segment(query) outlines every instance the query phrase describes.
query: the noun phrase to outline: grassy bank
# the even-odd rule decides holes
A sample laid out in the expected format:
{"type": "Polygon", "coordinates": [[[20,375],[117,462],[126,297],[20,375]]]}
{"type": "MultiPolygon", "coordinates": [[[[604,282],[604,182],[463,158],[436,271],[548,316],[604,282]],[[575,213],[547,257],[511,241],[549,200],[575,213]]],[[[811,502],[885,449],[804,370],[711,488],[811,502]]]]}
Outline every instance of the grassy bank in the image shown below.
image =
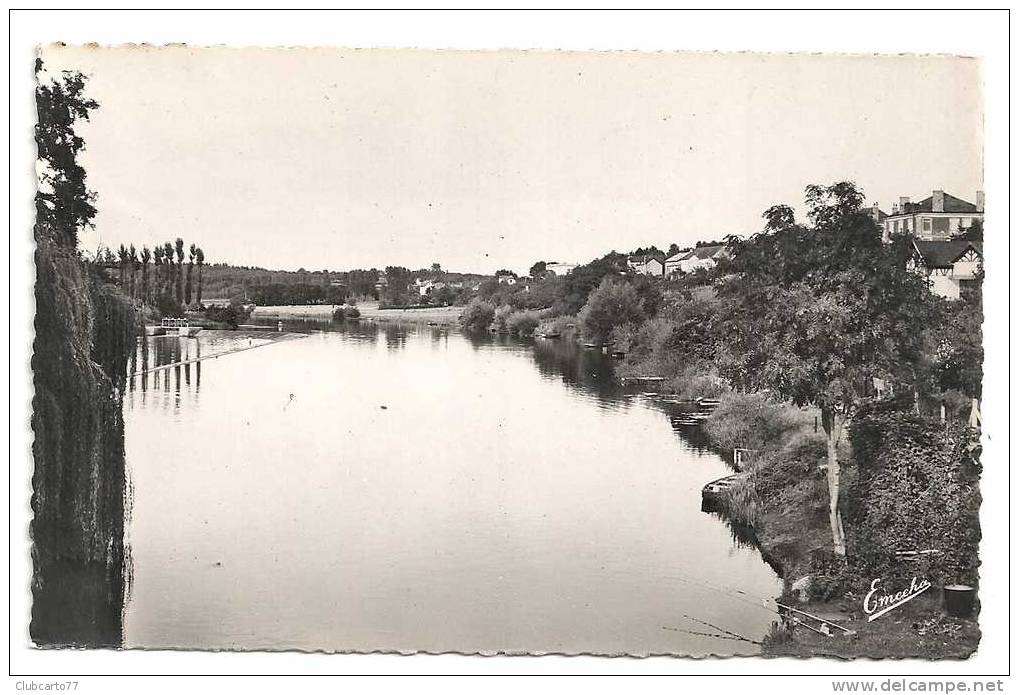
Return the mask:
{"type": "MultiPolygon", "coordinates": [[[[447,325],[456,325],[462,307],[454,306],[444,307],[440,306],[416,309],[380,309],[377,303],[364,303],[357,305],[362,320],[377,321],[388,321],[408,323],[437,323],[447,325]]],[[[275,306],[255,307],[251,315],[252,318],[293,318],[331,320],[336,305],[309,305],[305,306],[275,306]]]]}

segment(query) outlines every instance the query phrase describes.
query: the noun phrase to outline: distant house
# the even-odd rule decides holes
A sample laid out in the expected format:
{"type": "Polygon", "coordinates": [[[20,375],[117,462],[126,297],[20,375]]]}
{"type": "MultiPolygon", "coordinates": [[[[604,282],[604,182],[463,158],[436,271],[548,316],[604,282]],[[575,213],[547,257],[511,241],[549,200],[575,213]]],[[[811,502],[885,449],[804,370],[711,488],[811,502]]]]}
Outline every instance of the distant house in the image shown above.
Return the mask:
{"type": "Polygon", "coordinates": [[[580,264],[575,264],[555,262],[546,262],[546,272],[559,276],[565,275],[580,264]]]}
{"type": "Polygon", "coordinates": [[[664,274],[664,269],[665,255],[660,253],[653,253],[632,254],[627,260],[627,267],[635,273],[660,277],[664,274]]]}
{"type": "Polygon", "coordinates": [[[669,276],[679,272],[689,273],[701,268],[709,269],[715,267],[719,260],[728,256],[728,252],[725,245],[712,245],[710,246],[700,246],[688,251],[682,251],[666,259],[664,266],[664,273],[669,276]]]}
{"type": "Polygon", "coordinates": [[[499,284],[514,285],[517,283],[517,276],[511,273],[507,272],[499,272],[501,273],[496,273],[495,277],[499,284]]]}
{"type": "Polygon", "coordinates": [[[984,192],[976,191],[975,202],[969,202],[946,193],[941,190],[934,190],[931,196],[913,204],[908,197],[900,197],[899,203],[893,205],[892,212],[882,220],[883,237],[886,242],[894,235],[907,234],[924,241],[946,241],[972,225],[975,221],[984,219],[984,192]]]}
{"type": "Polygon", "coordinates": [[[411,287],[411,289],[416,291],[421,296],[425,296],[431,292],[436,291],[447,286],[447,283],[423,278],[416,278],[414,283],[411,287]]]}
{"type": "Polygon", "coordinates": [[[960,241],[926,241],[917,239],[913,241],[914,252],[906,267],[926,278],[929,290],[933,293],[948,299],[958,299],[966,294],[976,286],[983,261],[982,242],[960,241]]]}

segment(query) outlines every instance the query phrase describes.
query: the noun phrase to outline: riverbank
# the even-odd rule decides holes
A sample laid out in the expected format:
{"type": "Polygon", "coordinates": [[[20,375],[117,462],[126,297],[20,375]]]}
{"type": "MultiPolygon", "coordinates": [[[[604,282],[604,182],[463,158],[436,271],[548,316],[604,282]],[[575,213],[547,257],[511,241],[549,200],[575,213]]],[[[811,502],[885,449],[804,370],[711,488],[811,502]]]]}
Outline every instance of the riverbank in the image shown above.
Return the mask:
{"type": "Polygon", "coordinates": [[[933,588],[871,622],[862,611],[862,596],[848,596],[837,601],[808,603],[797,608],[834,622],[854,633],[827,636],[802,628],[791,632],[783,629],[775,630],[763,641],[762,655],[773,657],[823,657],[849,659],[862,657],[900,659],[966,659],[974,652],[981,636],[977,620],[964,620],[946,615],[942,609],[941,590],[933,588]]]}
{"type": "MultiPolygon", "coordinates": [[[[380,309],[377,303],[364,303],[356,305],[362,320],[424,324],[430,323],[455,326],[463,307],[455,306],[444,307],[440,306],[414,309],[380,309]]],[[[335,305],[308,305],[306,306],[277,306],[255,307],[252,313],[252,318],[308,319],[331,320],[335,305]]]]}
{"type": "MultiPolygon", "coordinates": [[[[737,448],[749,450],[740,471],[745,474],[723,501],[723,514],[736,526],[751,529],[761,554],[783,579],[782,603],[832,621],[854,632],[853,636],[823,636],[805,627],[776,628],[762,646],[764,656],[800,656],[951,659],[968,658],[977,648],[981,634],[976,617],[962,619],[945,614],[941,586],[961,578],[965,584],[973,581],[962,567],[891,557],[888,548],[942,547],[948,555],[973,544],[954,530],[942,533],[941,543],[917,546],[923,540],[900,537],[896,529],[888,529],[883,539],[873,539],[860,509],[880,507],[884,502],[863,481],[886,470],[889,462],[866,463],[873,453],[855,449],[860,433],[839,443],[839,458],[843,463],[845,516],[851,556],[848,564],[834,557],[828,517],[828,490],[825,469],[827,444],[815,410],[775,401],[760,393],[738,393],[725,390],[719,404],[702,426],[711,448],[725,456],[737,448]],[[870,623],[863,611],[863,601],[871,581],[880,577],[888,587],[907,587],[912,576],[929,579],[935,585],[923,595],[870,623]],[[884,551],[884,561],[873,559],[884,551]]],[[[936,462],[931,474],[958,470],[958,452],[950,453],[953,430],[910,413],[881,416],[886,429],[879,438],[882,454],[914,470],[917,466],[898,440],[899,431],[912,448],[927,446],[920,458],[936,462]]],[[[661,392],[688,397],[707,396],[715,382],[680,371],[657,384],[661,392]]],[[[897,498],[912,498],[912,493],[892,493],[897,498]]],[[[872,425],[861,420],[858,429],[872,425]]]]}
{"type": "MultiPolygon", "coordinates": [[[[887,539],[872,539],[858,512],[845,514],[851,556],[848,563],[833,556],[828,514],[828,488],[824,466],[825,452],[824,433],[815,431],[814,411],[774,402],[760,394],[729,394],[722,397],[720,406],[707,420],[704,427],[712,447],[724,451],[739,447],[757,451],[744,468],[743,486],[732,491],[725,506],[729,517],[752,528],[762,555],[783,577],[783,602],[809,613],[828,619],[856,633],[850,636],[825,636],[805,628],[776,630],[763,646],[762,653],[769,656],[802,656],[951,659],[966,658],[976,650],[981,635],[976,617],[961,619],[945,614],[940,590],[951,563],[939,567],[932,561],[887,557],[882,565],[872,557],[882,551],[881,544],[912,548],[890,528],[887,539]],[[870,623],[862,603],[873,579],[881,578],[888,587],[906,587],[912,577],[931,580],[934,586],[921,596],[870,623]]],[[[845,506],[872,507],[882,504],[859,484],[862,452],[854,450],[855,443],[843,440],[838,448],[845,475],[845,506]]],[[[903,459],[892,436],[881,440],[894,459],[903,459]]],[[[942,543],[952,545],[947,532],[942,543]]]]}

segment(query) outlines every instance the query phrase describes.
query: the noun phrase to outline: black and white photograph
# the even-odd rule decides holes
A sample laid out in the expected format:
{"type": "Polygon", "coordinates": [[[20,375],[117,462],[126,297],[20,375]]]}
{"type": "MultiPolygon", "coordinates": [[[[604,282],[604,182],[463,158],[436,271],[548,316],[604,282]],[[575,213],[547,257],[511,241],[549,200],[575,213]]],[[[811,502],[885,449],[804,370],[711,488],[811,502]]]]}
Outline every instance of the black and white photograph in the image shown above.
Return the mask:
{"type": "Polygon", "coordinates": [[[410,668],[439,654],[450,671],[477,662],[523,668],[567,655],[602,664],[654,663],[676,673],[696,664],[832,673],[855,666],[915,674],[937,664],[961,668],[1003,639],[986,628],[985,617],[1011,609],[985,560],[1006,555],[1006,509],[986,507],[988,490],[1007,491],[1007,433],[984,422],[1006,423],[1007,401],[991,399],[987,326],[1007,324],[1007,297],[984,298],[1008,283],[1008,202],[987,179],[987,66],[980,55],[941,51],[590,50],[321,44],[148,41],[141,31],[133,41],[38,41],[13,69],[33,75],[31,139],[32,225],[10,230],[32,249],[23,259],[31,325],[10,329],[28,348],[26,411],[26,448],[11,455],[31,485],[11,481],[11,505],[28,509],[19,541],[31,576],[12,575],[11,592],[25,595],[27,625],[12,629],[12,643],[45,655],[254,654],[338,665],[359,655],[400,658],[410,668]]]}

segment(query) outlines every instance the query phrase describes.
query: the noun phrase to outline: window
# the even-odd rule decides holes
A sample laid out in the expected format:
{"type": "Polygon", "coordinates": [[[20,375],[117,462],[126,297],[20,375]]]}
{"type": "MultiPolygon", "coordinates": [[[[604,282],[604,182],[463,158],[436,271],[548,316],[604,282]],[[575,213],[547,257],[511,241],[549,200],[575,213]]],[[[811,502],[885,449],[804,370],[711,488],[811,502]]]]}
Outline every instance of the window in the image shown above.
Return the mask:
{"type": "Polygon", "coordinates": [[[926,218],[922,218],[922,232],[931,232],[931,218],[926,218]]]}

